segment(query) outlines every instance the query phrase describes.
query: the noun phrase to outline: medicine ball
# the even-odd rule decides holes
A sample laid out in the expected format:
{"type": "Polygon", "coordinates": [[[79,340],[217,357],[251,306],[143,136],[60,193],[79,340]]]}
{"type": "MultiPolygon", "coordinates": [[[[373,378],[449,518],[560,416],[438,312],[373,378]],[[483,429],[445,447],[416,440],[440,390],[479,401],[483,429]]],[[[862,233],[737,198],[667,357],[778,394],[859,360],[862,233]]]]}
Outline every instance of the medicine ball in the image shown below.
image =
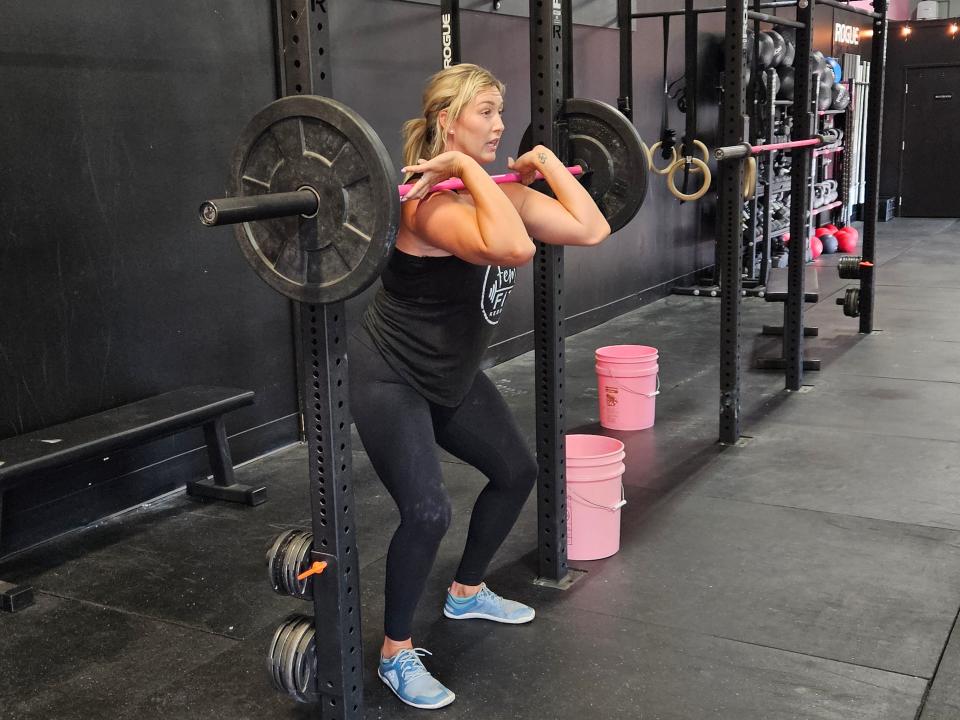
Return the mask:
{"type": "Polygon", "coordinates": [[[769,67],[772,65],[775,48],[774,47],[774,42],[770,35],[765,31],[759,33],[758,60],[760,66],[764,68],[769,67]]]}
{"type": "Polygon", "coordinates": [[[790,234],[791,233],[787,232],[782,235],[782,241],[784,245],[788,244],[790,240],[790,234]]]}
{"type": "Polygon", "coordinates": [[[837,252],[839,243],[836,237],[831,234],[826,234],[820,237],[820,240],[822,244],[823,253],[828,254],[833,254],[837,252]]]}
{"type": "Polygon", "coordinates": [[[782,62],[785,56],[786,50],[786,42],[781,34],[774,30],[766,31],[773,41],[774,49],[771,65],[771,67],[778,67],[782,62]]]}
{"type": "Polygon", "coordinates": [[[823,226],[821,226],[825,229],[831,234],[835,234],[838,230],[839,228],[831,223],[823,226]]]}
{"type": "Polygon", "coordinates": [[[816,237],[820,237],[831,234],[830,230],[825,227],[820,227],[815,230],[816,237]]]}
{"type": "Polygon", "coordinates": [[[776,70],[780,80],[777,98],[784,100],[794,100],[795,69],[792,66],[782,65],[776,70]]]}
{"type": "Polygon", "coordinates": [[[838,83],[842,81],[842,69],[836,58],[830,57],[825,58],[828,69],[832,70],[833,74],[833,80],[838,83]]]}
{"type": "Polygon", "coordinates": [[[840,229],[853,237],[852,238],[856,244],[859,240],[859,233],[854,226],[847,225],[840,229]]]}
{"type": "Polygon", "coordinates": [[[819,237],[812,237],[810,240],[810,249],[811,255],[814,260],[818,258],[822,254],[823,250],[823,245],[819,237]]]}
{"type": "Polygon", "coordinates": [[[858,236],[850,233],[843,229],[839,230],[835,236],[838,241],[839,252],[846,254],[854,254],[857,252],[858,242],[858,236]]]}
{"type": "Polygon", "coordinates": [[[821,75],[821,78],[827,77],[825,83],[822,79],[818,87],[818,99],[817,104],[818,110],[823,111],[829,110],[833,101],[833,90],[832,75],[825,76],[821,75]]]}
{"type": "Polygon", "coordinates": [[[846,85],[839,82],[832,84],[832,101],[831,108],[839,111],[846,110],[850,103],[850,95],[846,85]]]}

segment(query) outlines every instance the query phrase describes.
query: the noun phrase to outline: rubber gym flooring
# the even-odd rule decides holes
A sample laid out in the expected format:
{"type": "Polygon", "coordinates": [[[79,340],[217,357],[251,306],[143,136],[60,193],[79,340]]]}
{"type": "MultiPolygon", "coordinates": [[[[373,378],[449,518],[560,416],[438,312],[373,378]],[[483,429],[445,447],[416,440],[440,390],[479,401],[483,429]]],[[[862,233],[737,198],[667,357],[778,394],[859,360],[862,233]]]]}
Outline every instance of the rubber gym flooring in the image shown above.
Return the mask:
{"type": "MultiPolygon", "coordinates": [[[[444,467],[456,513],[416,619],[414,642],[434,653],[427,666],[459,696],[438,718],[583,718],[771,720],[775,718],[956,720],[960,714],[960,639],[954,629],[960,603],[960,286],[960,220],[898,220],[878,226],[878,332],[864,337],[834,303],[848,283],[837,278],[834,255],[819,261],[820,303],[808,306],[807,324],[820,326],[820,337],[808,339],[808,357],[823,358],[823,371],[805,375],[810,388],[787,395],[781,373],[743,372],[744,445],[722,449],[717,443],[719,300],[671,296],[568,339],[566,400],[569,431],[598,432],[592,350],[603,344],[640,343],[659,347],[663,389],[653,430],[616,434],[628,447],[621,552],[606,560],[570,563],[588,573],[566,592],[535,586],[536,517],[532,500],[494,563],[488,583],[498,592],[534,605],[539,616],[526,627],[446,620],[439,611],[465,536],[469,509],[483,481],[476,471],[449,458],[444,467]]],[[[284,527],[309,526],[304,447],[294,446],[238,468],[240,482],[265,482],[271,499],[256,509],[198,504],[178,493],[0,563],[0,578],[35,584],[38,603],[20,614],[0,616],[0,719],[69,718],[305,718],[317,716],[271,688],[264,668],[267,641],[284,616],[309,605],[271,593],[263,564],[266,545],[284,527]]],[[[429,714],[399,704],[372,671],[381,638],[383,561],[397,515],[357,443],[354,458],[364,620],[366,718],[395,718],[429,714]]],[[[532,442],[534,417],[532,352],[490,370],[532,442]]],[[[761,324],[779,324],[783,305],[747,298],[742,329],[747,356],[777,353],[779,340],[757,336],[761,324]]]]}

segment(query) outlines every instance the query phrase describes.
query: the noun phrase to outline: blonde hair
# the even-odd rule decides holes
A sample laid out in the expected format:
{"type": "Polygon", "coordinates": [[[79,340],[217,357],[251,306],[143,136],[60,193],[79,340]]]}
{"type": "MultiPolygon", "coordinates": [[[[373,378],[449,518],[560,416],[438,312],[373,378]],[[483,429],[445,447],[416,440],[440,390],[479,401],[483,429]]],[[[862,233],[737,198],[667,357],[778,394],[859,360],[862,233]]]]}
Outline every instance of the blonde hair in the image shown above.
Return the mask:
{"type": "MultiPolygon", "coordinates": [[[[495,89],[503,95],[506,87],[487,70],[474,64],[464,63],[445,68],[433,75],[428,81],[423,94],[423,116],[406,121],[403,126],[403,159],[405,165],[416,164],[418,158],[431,159],[443,151],[445,139],[439,120],[440,111],[447,109],[447,126],[454,123],[468,104],[484,89],[495,89]]],[[[408,174],[405,183],[412,175],[408,174]]]]}

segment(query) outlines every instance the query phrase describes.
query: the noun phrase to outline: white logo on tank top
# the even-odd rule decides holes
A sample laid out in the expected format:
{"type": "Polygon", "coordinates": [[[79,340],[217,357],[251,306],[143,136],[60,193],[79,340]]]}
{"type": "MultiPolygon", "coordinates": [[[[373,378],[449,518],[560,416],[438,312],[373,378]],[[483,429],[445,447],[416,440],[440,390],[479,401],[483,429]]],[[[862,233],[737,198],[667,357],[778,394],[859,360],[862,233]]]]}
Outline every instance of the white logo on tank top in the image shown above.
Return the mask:
{"type": "Polygon", "coordinates": [[[495,325],[499,323],[500,317],[506,302],[507,298],[514,286],[516,277],[516,269],[497,266],[489,266],[486,272],[481,300],[481,308],[484,318],[488,324],[495,325]]]}

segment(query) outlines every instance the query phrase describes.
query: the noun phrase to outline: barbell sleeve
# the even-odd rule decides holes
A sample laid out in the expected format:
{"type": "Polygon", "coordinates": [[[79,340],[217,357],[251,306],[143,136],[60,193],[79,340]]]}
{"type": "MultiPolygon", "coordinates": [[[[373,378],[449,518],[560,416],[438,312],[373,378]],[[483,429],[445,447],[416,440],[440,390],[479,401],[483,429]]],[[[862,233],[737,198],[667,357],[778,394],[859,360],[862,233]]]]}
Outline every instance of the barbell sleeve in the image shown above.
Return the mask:
{"type": "Polygon", "coordinates": [[[303,189],[292,192],[271,193],[249,196],[239,196],[205,201],[199,208],[200,221],[207,226],[217,226],[262,220],[281,217],[298,215],[311,216],[317,213],[319,206],[319,197],[315,191],[308,189],[303,189]]]}

